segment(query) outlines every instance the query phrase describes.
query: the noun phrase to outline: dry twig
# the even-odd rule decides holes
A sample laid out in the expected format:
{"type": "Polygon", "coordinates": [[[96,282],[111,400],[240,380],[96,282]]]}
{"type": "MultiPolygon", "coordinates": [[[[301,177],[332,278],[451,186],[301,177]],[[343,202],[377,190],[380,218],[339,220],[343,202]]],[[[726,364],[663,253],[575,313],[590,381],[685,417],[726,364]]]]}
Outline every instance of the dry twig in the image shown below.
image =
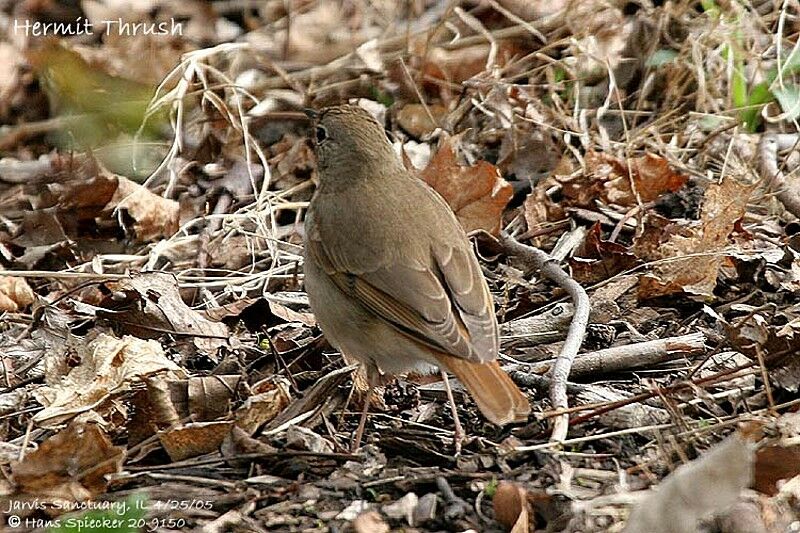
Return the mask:
{"type": "MultiPolygon", "coordinates": [[[[575,311],[561,352],[551,370],[552,385],[550,396],[554,409],[564,409],[568,408],[567,382],[574,359],[582,343],[589,320],[590,306],[589,298],[585,290],[562,269],[548,254],[530,246],[520,243],[510,235],[503,233],[500,237],[500,242],[508,255],[516,256],[533,268],[539,269],[543,275],[563,288],[573,300],[575,311]]],[[[566,439],[569,423],[569,415],[562,415],[555,419],[550,440],[559,441],[566,439]]]]}

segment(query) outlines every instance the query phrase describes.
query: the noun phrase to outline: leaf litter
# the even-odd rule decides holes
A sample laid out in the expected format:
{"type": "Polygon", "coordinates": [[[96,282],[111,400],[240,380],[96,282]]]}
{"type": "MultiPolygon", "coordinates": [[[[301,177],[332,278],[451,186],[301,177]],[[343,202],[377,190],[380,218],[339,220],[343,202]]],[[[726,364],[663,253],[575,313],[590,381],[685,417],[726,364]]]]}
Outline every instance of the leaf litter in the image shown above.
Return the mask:
{"type": "Polygon", "coordinates": [[[83,39],[42,39],[17,33],[0,38],[0,402],[5,500],[46,502],[23,515],[51,520],[69,503],[124,500],[131,493],[145,493],[150,503],[193,502],[198,505],[149,507],[148,518],[183,520],[175,529],[250,531],[658,531],[784,531],[798,517],[797,423],[800,251],[796,206],[797,131],[791,101],[798,88],[796,7],[772,2],[733,3],[465,2],[266,2],[250,8],[236,2],[29,2],[0,4],[0,22],[115,19],[152,23],[176,20],[185,24],[183,35],[91,35],[83,39]],[[474,243],[496,302],[506,369],[531,399],[535,412],[527,424],[499,429],[483,420],[461,388],[454,390],[468,438],[462,456],[453,457],[451,417],[439,379],[410,375],[385,385],[372,406],[364,450],[352,455],[347,449],[363,401],[361,375],[328,346],[309,310],[302,283],[302,217],[315,186],[315,163],[302,108],[356,102],[380,116],[406,165],[441,194],[466,230],[510,235],[552,254],[590,294],[590,323],[567,390],[571,400],[567,440],[550,443],[549,371],[561,350],[573,310],[562,290],[483,238],[474,243]]]}

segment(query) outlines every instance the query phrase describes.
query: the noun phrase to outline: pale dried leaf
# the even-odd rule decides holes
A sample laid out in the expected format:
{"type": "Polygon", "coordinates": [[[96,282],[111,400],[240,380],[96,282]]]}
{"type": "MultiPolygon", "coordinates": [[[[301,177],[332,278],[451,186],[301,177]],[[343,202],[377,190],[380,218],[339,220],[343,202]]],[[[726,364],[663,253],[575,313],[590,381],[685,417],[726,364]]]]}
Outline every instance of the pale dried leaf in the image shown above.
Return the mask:
{"type": "MultiPolygon", "coordinates": [[[[33,420],[39,425],[51,425],[60,423],[88,410],[100,408],[113,394],[127,390],[134,383],[142,381],[147,376],[161,372],[172,372],[182,377],[183,373],[180,367],[167,358],[160,344],[152,340],[143,340],[129,336],[119,339],[106,334],[101,334],[85,348],[81,355],[81,363],[75,367],[55,385],[43,386],[32,392],[36,398],[45,408],[34,416],[33,420]]],[[[47,382],[56,382],[56,377],[50,377],[47,382]]]]}
{"type": "Polygon", "coordinates": [[[669,261],[657,264],[653,267],[652,272],[642,277],[639,289],[640,297],[649,298],[683,292],[709,298],[713,297],[713,291],[716,286],[718,272],[725,258],[723,251],[736,222],[743,217],[753,186],[741,183],[732,177],[728,177],[719,184],[711,184],[706,192],[699,227],[686,229],[683,234],[672,235],[669,240],[658,248],[658,254],[669,261]]]}
{"type": "Polygon", "coordinates": [[[245,402],[235,413],[235,424],[249,435],[253,435],[257,429],[272,420],[288,406],[291,400],[289,384],[284,380],[280,380],[275,383],[273,388],[264,392],[249,397],[245,402]]]}
{"type": "Polygon", "coordinates": [[[225,324],[208,320],[205,316],[189,307],[182,299],[174,275],[162,272],[148,272],[135,275],[130,278],[106,284],[111,294],[125,294],[127,298],[123,303],[110,298],[101,305],[111,311],[97,311],[101,315],[111,321],[118,321],[119,325],[127,332],[142,338],[160,337],[165,331],[174,332],[183,337],[189,337],[197,348],[210,357],[214,358],[219,347],[227,345],[229,333],[225,324]]]}
{"type": "Polygon", "coordinates": [[[127,211],[134,221],[133,229],[138,240],[144,242],[170,236],[178,231],[180,216],[180,207],[178,202],[158,196],[140,185],[120,176],[116,176],[118,183],[117,188],[106,209],[117,209],[127,211]]]}
{"type": "Polygon", "coordinates": [[[16,312],[34,302],[35,296],[31,288],[23,277],[4,276],[0,276],[0,311],[16,312]]]}
{"type": "Polygon", "coordinates": [[[397,121],[401,128],[416,138],[420,138],[432,132],[440,126],[447,113],[447,109],[443,105],[437,104],[429,104],[426,112],[426,105],[412,103],[404,106],[397,114],[397,121]]]}
{"type": "Polygon", "coordinates": [[[8,97],[7,92],[13,89],[16,83],[17,78],[18,66],[23,59],[17,48],[9,42],[0,42],[0,102],[8,97]]]}
{"type": "Polygon", "coordinates": [[[752,482],[755,453],[755,444],[739,431],[692,462],[681,466],[661,483],[656,490],[644,498],[633,512],[624,531],[631,533],[696,533],[698,520],[713,513],[724,509],[737,501],[741,493],[752,482]]]}
{"type": "Polygon", "coordinates": [[[363,513],[354,520],[352,525],[356,533],[390,533],[390,528],[382,518],[378,512],[374,511],[363,513]]]}

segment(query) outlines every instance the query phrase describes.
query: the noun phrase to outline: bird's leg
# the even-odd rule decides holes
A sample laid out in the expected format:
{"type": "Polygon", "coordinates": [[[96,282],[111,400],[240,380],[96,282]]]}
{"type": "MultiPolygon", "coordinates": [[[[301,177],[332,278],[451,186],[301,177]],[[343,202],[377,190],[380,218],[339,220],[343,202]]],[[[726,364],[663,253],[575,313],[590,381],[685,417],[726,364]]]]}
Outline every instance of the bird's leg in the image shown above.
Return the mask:
{"type": "Polygon", "coordinates": [[[454,438],[455,454],[456,456],[460,455],[462,443],[465,436],[457,412],[453,394],[449,382],[449,380],[445,371],[440,371],[450,406],[452,415],[454,422],[454,438]]]}
{"type": "Polygon", "coordinates": [[[355,453],[358,449],[364,432],[367,415],[375,387],[377,374],[377,371],[373,369],[367,368],[368,389],[365,398],[357,430],[352,442],[351,443],[351,452],[355,453]]]}

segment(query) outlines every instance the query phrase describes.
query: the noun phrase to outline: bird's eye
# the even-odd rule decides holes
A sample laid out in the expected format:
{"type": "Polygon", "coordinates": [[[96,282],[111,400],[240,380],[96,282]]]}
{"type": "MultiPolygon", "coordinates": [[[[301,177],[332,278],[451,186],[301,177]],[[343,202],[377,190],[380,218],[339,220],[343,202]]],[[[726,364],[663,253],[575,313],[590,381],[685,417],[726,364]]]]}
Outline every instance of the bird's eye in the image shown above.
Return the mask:
{"type": "Polygon", "coordinates": [[[325,141],[328,137],[327,130],[322,126],[317,125],[315,131],[315,135],[317,143],[321,143],[325,141]]]}

